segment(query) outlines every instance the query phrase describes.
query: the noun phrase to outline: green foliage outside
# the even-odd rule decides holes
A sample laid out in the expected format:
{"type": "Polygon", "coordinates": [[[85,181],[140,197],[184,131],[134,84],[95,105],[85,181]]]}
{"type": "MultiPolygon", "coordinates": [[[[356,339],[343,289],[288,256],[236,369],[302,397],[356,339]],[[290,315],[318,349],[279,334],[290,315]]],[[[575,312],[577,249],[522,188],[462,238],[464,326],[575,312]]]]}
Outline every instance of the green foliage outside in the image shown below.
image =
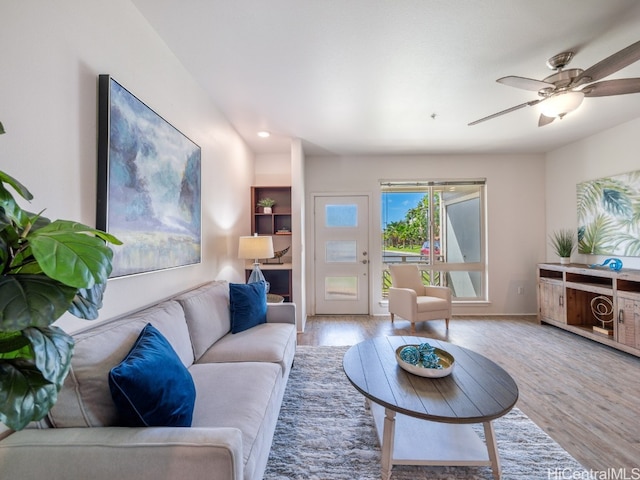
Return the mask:
{"type": "MultiPolygon", "coordinates": [[[[427,221],[429,209],[429,197],[426,193],[419,202],[417,206],[408,210],[403,220],[388,223],[383,231],[383,243],[385,250],[419,254],[423,242],[427,240],[429,235],[429,230],[427,221]]],[[[436,193],[434,196],[433,214],[434,230],[434,238],[440,238],[440,219],[438,214],[440,206],[440,195],[436,193]]]]}

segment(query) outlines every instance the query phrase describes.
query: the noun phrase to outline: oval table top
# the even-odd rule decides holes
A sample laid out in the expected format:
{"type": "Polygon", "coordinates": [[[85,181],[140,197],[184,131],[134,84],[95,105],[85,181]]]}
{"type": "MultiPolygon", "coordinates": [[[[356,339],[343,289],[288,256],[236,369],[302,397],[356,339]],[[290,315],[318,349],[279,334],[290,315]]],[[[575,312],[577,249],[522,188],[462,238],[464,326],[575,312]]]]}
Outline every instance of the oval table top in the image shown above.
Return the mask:
{"type": "Polygon", "coordinates": [[[488,358],[460,346],[430,338],[405,336],[391,336],[371,339],[353,346],[345,354],[343,361],[344,372],[354,387],[372,401],[396,412],[410,416],[445,423],[478,423],[487,422],[504,415],[512,409],[518,398],[518,388],[512,377],[502,368],[488,358]],[[441,378],[425,378],[407,372],[397,364],[395,352],[398,347],[409,344],[420,344],[425,342],[448,352],[455,358],[455,365],[451,374],[441,378]]]}

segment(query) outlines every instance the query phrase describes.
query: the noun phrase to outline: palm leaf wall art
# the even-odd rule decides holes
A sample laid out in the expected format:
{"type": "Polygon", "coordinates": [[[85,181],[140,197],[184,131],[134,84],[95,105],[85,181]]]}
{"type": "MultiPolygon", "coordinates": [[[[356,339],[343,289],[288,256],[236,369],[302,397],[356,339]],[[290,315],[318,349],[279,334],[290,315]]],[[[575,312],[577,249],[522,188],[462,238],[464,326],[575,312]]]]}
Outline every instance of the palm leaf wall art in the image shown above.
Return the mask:
{"type": "Polygon", "coordinates": [[[594,254],[626,256],[640,256],[640,170],[628,173],[584,182],[577,185],[578,241],[578,251],[582,254],[594,254]]]}

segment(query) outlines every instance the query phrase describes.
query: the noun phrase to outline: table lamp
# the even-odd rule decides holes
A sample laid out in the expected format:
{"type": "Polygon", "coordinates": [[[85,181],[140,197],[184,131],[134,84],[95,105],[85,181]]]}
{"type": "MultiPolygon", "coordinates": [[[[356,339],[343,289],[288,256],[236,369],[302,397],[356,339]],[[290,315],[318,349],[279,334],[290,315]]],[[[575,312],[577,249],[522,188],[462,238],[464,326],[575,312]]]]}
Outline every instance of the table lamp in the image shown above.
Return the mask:
{"type": "Polygon", "coordinates": [[[255,234],[252,236],[240,236],[239,241],[238,258],[245,259],[254,259],[253,269],[247,283],[252,283],[262,281],[266,283],[267,293],[269,289],[269,284],[266,280],[259,267],[259,259],[263,258],[265,259],[274,257],[273,243],[271,236],[259,236],[255,234]]]}

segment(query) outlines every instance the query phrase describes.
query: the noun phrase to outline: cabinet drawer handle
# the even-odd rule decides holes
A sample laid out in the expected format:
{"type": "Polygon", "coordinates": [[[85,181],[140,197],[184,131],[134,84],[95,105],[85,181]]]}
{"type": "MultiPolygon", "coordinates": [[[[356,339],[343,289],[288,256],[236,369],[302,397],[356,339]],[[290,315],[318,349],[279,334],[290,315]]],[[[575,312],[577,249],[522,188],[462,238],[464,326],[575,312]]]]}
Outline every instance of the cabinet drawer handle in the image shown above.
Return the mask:
{"type": "Polygon", "coordinates": [[[618,323],[624,323],[624,310],[622,309],[620,309],[618,315],[618,323]]]}
{"type": "Polygon", "coordinates": [[[564,306],[564,297],[565,296],[561,295],[559,297],[559,306],[564,306]]]}

